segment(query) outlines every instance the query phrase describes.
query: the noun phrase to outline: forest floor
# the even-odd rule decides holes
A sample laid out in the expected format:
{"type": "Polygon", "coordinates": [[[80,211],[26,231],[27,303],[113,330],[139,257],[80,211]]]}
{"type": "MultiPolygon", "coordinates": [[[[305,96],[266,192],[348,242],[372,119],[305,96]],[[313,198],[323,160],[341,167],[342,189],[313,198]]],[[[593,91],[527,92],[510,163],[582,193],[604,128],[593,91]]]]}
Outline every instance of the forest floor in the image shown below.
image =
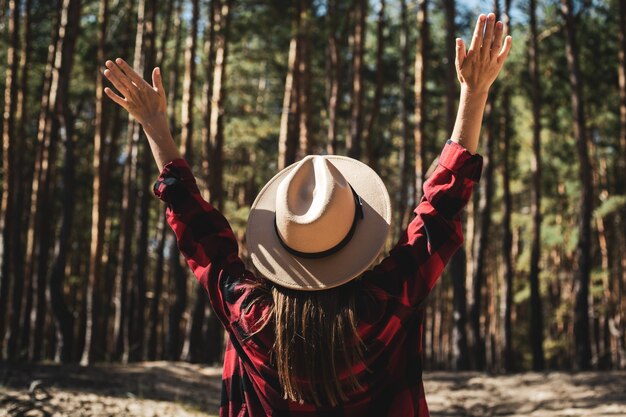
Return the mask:
{"type": "MultiPolygon", "coordinates": [[[[0,363],[0,417],[34,416],[71,417],[139,416],[144,417],[209,417],[217,414],[220,399],[221,369],[217,367],[206,367],[180,362],[145,362],[125,366],[104,364],[90,367],[80,367],[76,365],[36,365],[0,363]]],[[[591,417],[626,416],[626,372],[606,372],[566,373],[562,372],[526,373],[502,376],[495,376],[479,373],[426,372],[424,376],[426,393],[432,417],[522,416],[545,417],[584,416],[591,417]]]]}

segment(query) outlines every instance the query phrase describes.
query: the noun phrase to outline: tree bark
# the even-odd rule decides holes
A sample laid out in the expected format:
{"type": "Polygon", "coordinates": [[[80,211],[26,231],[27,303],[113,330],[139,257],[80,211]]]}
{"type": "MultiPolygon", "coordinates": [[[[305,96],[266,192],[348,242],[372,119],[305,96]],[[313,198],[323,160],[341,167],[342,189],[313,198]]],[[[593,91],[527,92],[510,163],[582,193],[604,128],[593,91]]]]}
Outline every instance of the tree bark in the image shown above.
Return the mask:
{"type": "Polygon", "coordinates": [[[297,161],[313,151],[313,139],[310,130],[311,73],[311,41],[310,37],[312,14],[312,0],[299,0],[299,12],[298,51],[300,55],[298,62],[298,70],[299,94],[297,98],[299,111],[298,114],[298,142],[297,161]]]}
{"type": "Polygon", "coordinates": [[[354,36],[352,60],[351,110],[350,125],[350,129],[346,144],[347,148],[347,155],[352,158],[359,159],[361,155],[361,148],[363,121],[363,66],[366,26],[367,4],[367,0],[356,0],[354,19],[354,36]]]}
{"type": "Polygon", "coordinates": [[[408,43],[409,31],[406,0],[401,0],[400,31],[400,71],[399,75],[400,87],[400,114],[402,137],[402,146],[399,153],[399,163],[401,171],[399,200],[398,205],[398,217],[396,235],[400,236],[402,232],[406,227],[409,216],[408,212],[411,211],[408,207],[413,207],[415,202],[411,200],[415,194],[413,191],[415,170],[413,167],[412,151],[413,145],[410,129],[407,90],[409,76],[408,72],[409,62],[409,47],[408,43]]]}
{"type": "MultiPolygon", "coordinates": [[[[452,340],[452,367],[457,370],[469,370],[469,353],[466,328],[467,322],[466,266],[466,256],[465,247],[461,245],[450,261],[449,271],[453,281],[453,317],[452,340]]],[[[456,71],[453,64],[455,59],[455,49],[456,27],[455,23],[456,9],[455,0],[444,0],[443,5],[445,10],[446,26],[446,55],[447,59],[446,70],[446,130],[449,134],[453,131],[455,120],[455,106],[458,93],[456,71]]]]}
{"type": "Polygon", "coordinates": [[[379,168],[378,162],[379,154],[378,148],[380,145],[373,139],[375,136],[374,128],[380,111],[380,105],[383,92],[384,83],[383,62],[383,57],[385,41],[384,42],[385,19],[385,0],[380,0],[380,3],[378,15],[377,34],[376,63],[376,85],[371,109],[366,116],[366,127],[363,133],[363,142],[365,143],[368,163],[371,168],[378,172],[379,168]]]}
{"type": "Polygon", "coordinates": [[[296,64],[298,53],[298,45],[297,36],[294,36],[290,42],[288,57],[288,70],[285,82],[285,89],[283,99],[279,136],[278,157],[278,169],[280,170],[296,161],[296,148],[293,134],[289,134],[294,130],[289,126],[294,124],[295,111],[297,104],[294,99],[294,87],[296,75],[296,64]]]}
{"type": "MultiPolygon", "coordinates": [[[[16,266],[11,264],[13,247],[10,243],[13,233],[13,207],[15,202],[14,175],[14,148],[16,144],[16,116],[19,82],[18,78],[20,39],[19,33],[20,17],[20,0],[9,0],[9,18],[8,33],[9,43],[7,51],[7,66],[5,80],[5,90],[2,132],[2,193],[0,205],[0,228],[2,235],[3,245],[2,262],[0,284],[0,334],[2,338],[0,342],[0,348],[5,337],[5,330],[7,313],[13,312],[8,317],[12,324],[14,320],[13,316],[20,311],[14,304],[9,311],[9,297],[11,290],[11,281],[13,281],[13,301],[18,294],[21,300],[21,292],[22,282],[18,282],[13,279],[13,268],[16,266]]],[[[4,349],[0,349],[0,357],[2,358],[4,349]]],[[[10,325],[10,330],[14,327],[10,325]]]]}
{"type": "Polygon", "coordinates": [[[420,36],[417,45],[414,70],[415,74],[414,94],[415,92],[414,137],[415,181],[413,202],[420,202],[425,173],[425,142],[426,102],[425,97],[427,93],[426,88],[427,69],[429,41],[428,4],[428,0],[419,0],[418,4],[417,23],[420,32],[420,36]]]}
{"type": "Polygon", "coordinates": [[[582,370],[591,368],[591,350],[589,332],[589,292],[591,265],[591,218],[593,207],[593,189],[591,175],[591,167],[586,134],[584,106],[579,61],[579,53],[576,38],[576,28],[572,8],[571,0],[561,0],[561,12],[565,22],[566,52],[571,90],[571,97],[573,124],[573,129],[579,162],[579,178],[581,185],[581,193],[579,209],[578,234],[578,243],[576,252],[577,268],[575,275],[575,292],[576,296],[574,316],[574,328],[576,363],[577,368],[582,370]]]}
{"type": "Polygon", "coordinates": [[[541,250],[541,224],[542,220],[541,207],[541,180],[542,176],[541,163],[541,89],[539,77],[539,54],[537,33],[536,10],[536,0],[530,0],[529,8],[530,14],[530,38],[529,47],[529,75],[531,87],[533,130],[531,165],[532,180],[531,201],[532,232],[530,268],[529,278],[531,291],[530,304],[531,319],[529,325],[529,330],[533,359],[533,370],[538,371],[543,370],[545,363],[543,348],[543,316],[539,282],[540,270],[539,266],[541,250]]]}
{"type": "MultiPolygon", "coordinates": [[[[92,342],[92,333],[97,316],[94,306],[95,290],[100,282],[102,270],[102,255],[106,209],[107,203],[103,198],[102,180],[104,175],[104,160],[106,151],[103,140],[106,134],[106,125],[103,112],[104,112],[103,79],[102,71],[98,69],[96,75],[96,99],[95,112],[93,168],[94,173],[92,187],[93,192],[91,234],[90,262],[86,298],[86,326],[85,345],[81,360],[82,364],[86,365],[91,362],[92,342]]],[[[105,61],[106,38],[108,19],[108,11],[109,5],[108,0],[100,0],[98,16],[99,28],[99,35],[97,57],[99,64],[105,61]]]]}
{"type": "Polygon", "coordinates": [[[185,70],[183,88],[182,107],[181,122],[182,126],[181,139],[181,153],[190,165],[193,163],[192,141],[193,135],[193,114],[194,102],[195,67],[197,36],[199,16],[199,0],[192,0],[192,13],[190,31],[187,37],[184,62],[185,62],[185,70]]]}
{"type": "Polygon", "coordinates": [[[21,231],[27,227],[28,221],[23,214],[28,212],[25,208],[24,198],[30,192],[29,188],[32,184],[32,178],[29,178],[30,174],[24,170],[27,138],[26,128],[28,124],[27,101],[29,84],[28,69],[30,65],[31,43],[31,20],[32,0],[26,0],[24,6],[24,16],[23,20],[24,32],[19,69],[20,75],[20,87],[18,93],[16,118],[17,124],[15,151],[17,172],[13,177],[15,192],[15,201],[13,205],[11,243],[13,275],[14,282],[12,298],[12,317],[9,331],[7,335],[7,344],[8,357],[12,359],[17,357],[21,324],[25,282],[24,277],[24,242],[21,231]]]}
{"type": "Polygon", "coordinates": [[[62,140],[64,147],[63,182],[63,203],[61,231],[55,246],[55,259],[52,266],[49,283],[49,293],[50,303],[54,317],[57,337],[57,349],[54,360],[68,362],[72,359],[73,331],[73,316],[64,298],[63,291],[63,284],[68,252],[70,245],[74,212],[75,196],[74,188],[75,176],[74,135],[74,118],[70,111],[68,98],[69,86],[73,64],[75,44],[79,28],[81,5],[79,0],[65,0],[63,6],[59,37],[60,44],[56,51],[62,55],[56,59],[61,64],[58,68],[58,94],[54,103],[54,117],[58,119],[59,136],[62,140]]]}
{"type": "Polygon", "coordinates": [[[216,55],[215,66],[213,76],[213,92],[211,109],[210,128],[210,140],[212,152],[210,163],[210,178],[209,187],[211,203],[221,210],[223,207],[223,165],[222,161],[223,147],[223,118],[224,106],[226,98],[226,68],[228,53],[228,38],[230,22],[230,13],[233,0],[217,0],[215,20],[216,29],[216,55]]]}
{"type": "MultiPolygon", "coordinates": [[[[148,236],[150,220],[149,212],[151,203],[155,203],[151,194],[151,184],[153,179],[152,168],[154,164],[148,142],[141,130],[138,135],[141,143],[141,160],[139,168],[141,177],[139,213],[138,232],[138,243],[133,291],[134,299],[134,305],[129,342],[129,361],[138,361],[144,359],[145,333],[145,313],[147,284],[146,279],[148,267],[148,236]]],[[[155,35],[157,0],[150,0],[146,3],[145,16],[145,24],[143,56],[143,79],[151,80],[152,71],[155,65],[156,53],[155,35]]]]}
{"type": "MultiPolygon", "coordinates": [[[[181,138],[182,150],[181,152],[189,164],[192,164],[193,154],[192,144],[193,120],[193,107],[195,75],[195,62],[198,24],[199,16],[199,4],[198,0],[192,0],[192,15],[190,33],[187,38],[187,45],[185,53],[185,79],[183,88],[182,109],[182,131],[181,138]]],[[[204,319],[204,313],[206,305],[206,296],[203,292],[197,292],[196,302],[194,306],[189,329],[189,349],[187,360],[191,362],[199,362],[204,348],[205,350],[202,330],[204,319]]],[[[199,285],[197,288],[202,289],[199,285]]]]}
{"type": "Polygon", "coordinates": [[[50,105],[52,78],[59,33],[61,3],[57,3],[55,18],[51,35],[51,41],[48,48],[47,62],[44,76],[38,120],[35,147],[35,156],[32,168],[29,172],[29,178],[30,189],[26,190],[27,200],[26,204],[27,210],[25,223],[28,227],[24,251],[24,279],[26,291],[24,297],[22,313],[20,351],[25,352],[26,356],[30,356],[31,334],[31,328],[34,317],[33,303],[35,299],[37,287],[34,278],[34,272],[36,257],[36,244],[35,237],[39,235],[40,221],[37,212],[39,201],[42,197],[42,175],[44,171],[44,160],[48,161],[49,153],[49,144],[46,140],[46,132],[51,121],[50,114],[50,105]]]}

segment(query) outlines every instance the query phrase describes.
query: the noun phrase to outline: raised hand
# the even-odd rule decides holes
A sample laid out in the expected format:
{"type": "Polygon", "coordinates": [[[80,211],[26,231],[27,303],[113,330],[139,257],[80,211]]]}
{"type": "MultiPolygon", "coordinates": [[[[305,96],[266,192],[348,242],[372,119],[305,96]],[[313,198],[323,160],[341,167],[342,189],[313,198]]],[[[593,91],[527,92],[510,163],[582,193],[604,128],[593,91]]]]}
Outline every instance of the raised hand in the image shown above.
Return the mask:
{"type": "Polygon", "coordinates": [[[115,63],[109,59],[105,64],[104,74],[111,82],[121,95],[117,94],[108,87],[104,89],[107,96],[116,103],[128,111],[142,126],[148,140],[149,145],[158,168],[160,171],[169,162],[175,159],[181,158],[168,126],[166,97],[159,68],[154,68],[152,72],[152,86],[138,74],[121,58],[116,58],[115,63]]]}
{"type": "Polygon", "coordinates": [[[106,61],[104,74],[111,82],[121,95],[121,97],[108,87],[104,89],[107,96],[116,103],[128,111],[137,121],[143,125],[150,122],[156,117],[160,117],[165,116],[167,108],[165,91],[163,87],[161,74],[159,68],[154,68],[152,75],[152,86],[147,82],[136,72],[121,58],[117,58],[114,62],[110,60],[106,61]]]}
{"type": "Polygon", "coordinates": [[[495,13],[490,13],[486,16],[483,14],[479,15],[470,46],[467,52],[464,41],[458,37],[456,41],[456,59],[455,64],[458,78],[462,86],[470,91],[481,92],[487,92],[499,73],[507,57],[512,44],[512,36],[507,36],[502,44],[503,25],[501,21],[495,22],[495,13]]]}

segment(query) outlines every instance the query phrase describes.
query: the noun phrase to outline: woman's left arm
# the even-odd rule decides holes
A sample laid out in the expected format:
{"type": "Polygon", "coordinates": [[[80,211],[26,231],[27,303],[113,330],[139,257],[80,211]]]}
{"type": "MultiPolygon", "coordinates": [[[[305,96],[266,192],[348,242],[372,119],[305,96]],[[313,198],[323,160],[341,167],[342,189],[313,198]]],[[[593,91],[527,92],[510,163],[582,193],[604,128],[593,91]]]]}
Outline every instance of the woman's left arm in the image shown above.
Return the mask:
{"type": "Polygon", "coordinates": [[[239,316],[240,291],[237,285],[241,278],[249,275],[238,255],[238,245],[237,240],[227,220],[215,207],[202,198],[195,179],[188,164],[181,156],[169,130],[166,113],[166,100],[160,70],[156,67],[152,73],[152,86],[148,83],[123,60],[119,58],[114,61],[107,61],[104,73],[121,95],[116,94],[109,88],[105,88],[105,94],[125,109],[142,125],[160,173],[153,187],[154,195],[167,204],[166,219],[176,236],[178,248],[183,255],[199,283],[206,291],[213,307],[219,318],[226,327],[239,316]]]}
{"type": "Polygon", "coordinates": [[[165,91],[163,86],[161,73],[158,67],[152,70],[152,86],[147,82],[122,59],[118,57],[114,62],[110,60],[106,61],[104,74],[111,82],[122,96],[117,94],[108,87],[104,89],[108,97],[123,108],[142,125],[147,137],[149,145],[158,168],[160,172],[168,162],[182,158],[172,137],[167,120],[167,105],[165,91]]]}

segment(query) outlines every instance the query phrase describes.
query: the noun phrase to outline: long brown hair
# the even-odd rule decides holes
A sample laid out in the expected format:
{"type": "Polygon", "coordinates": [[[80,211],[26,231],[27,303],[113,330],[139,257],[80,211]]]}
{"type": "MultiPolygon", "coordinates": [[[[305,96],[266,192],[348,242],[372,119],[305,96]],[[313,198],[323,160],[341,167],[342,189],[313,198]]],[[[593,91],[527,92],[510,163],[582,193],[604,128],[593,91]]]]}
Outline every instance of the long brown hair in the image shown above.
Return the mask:
{"type": "Polygon", "coordinates": [[[358,299],[366,295],[359,280],[355,280],[335,288],[319,291],[295,291],[265,281],[253,285],[249,307],[257,302],[268,303],[270,307],[266,316],[261,318],[254,333],[259,332],[273,319],[275,326],[275,341],[273,347],[272,356],[284,394],[284,398],[298,402],[312,402],[318,406],[326,405],[335,406],[348,399],[347,393],[362,388],[356,376],[350,372],[363,358],[364,345],[357,331],[358,317],[357,307],[358,299]],[[340,372],[347,371],[345,382],[341,383],[340,372]]]}

